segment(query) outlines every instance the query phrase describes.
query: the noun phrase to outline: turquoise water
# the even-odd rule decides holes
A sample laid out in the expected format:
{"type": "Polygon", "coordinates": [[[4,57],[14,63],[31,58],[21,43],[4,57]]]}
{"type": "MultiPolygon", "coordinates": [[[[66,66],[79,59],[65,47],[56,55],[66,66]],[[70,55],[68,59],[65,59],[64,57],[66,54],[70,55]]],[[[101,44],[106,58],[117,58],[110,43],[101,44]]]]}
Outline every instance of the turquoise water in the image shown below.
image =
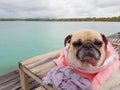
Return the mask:
{"type": "Polygon", "coordinates": [[[12,21],[7,21],[5,22],[1,21],[0,24],[0,75],[2,75],[12,71],[18,68],[18,62],[19,62],[26,59],[39,55],[56,50],[64,47],[64,40],[65,36],[81,29],[94,29],[103,33],[106,35],[109,35],[120,31],[120,22],[38,22],[12,21]]]}

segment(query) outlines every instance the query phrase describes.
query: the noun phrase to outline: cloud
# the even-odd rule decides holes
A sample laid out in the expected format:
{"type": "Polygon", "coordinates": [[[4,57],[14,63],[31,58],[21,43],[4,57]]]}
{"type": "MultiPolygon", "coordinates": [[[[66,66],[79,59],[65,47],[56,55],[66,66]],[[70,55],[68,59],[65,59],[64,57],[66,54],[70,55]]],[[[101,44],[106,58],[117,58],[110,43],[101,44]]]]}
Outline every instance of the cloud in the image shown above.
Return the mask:
{"type": "Polygon", "coordinates": [[[120,0],[0,0],[0,18],[67,18],[90,17],[104,17],[119,16],[120,14],[120,0]]]}
{"type": "Polygon", "coordinates": [[[101,0],[96,0],[95,4],[96,3],[95,5],[101,7],[110,7],[115,6],[113,7],[117,6],[120,6],[120,0],[107,0],[99,1],[101,0]]]}

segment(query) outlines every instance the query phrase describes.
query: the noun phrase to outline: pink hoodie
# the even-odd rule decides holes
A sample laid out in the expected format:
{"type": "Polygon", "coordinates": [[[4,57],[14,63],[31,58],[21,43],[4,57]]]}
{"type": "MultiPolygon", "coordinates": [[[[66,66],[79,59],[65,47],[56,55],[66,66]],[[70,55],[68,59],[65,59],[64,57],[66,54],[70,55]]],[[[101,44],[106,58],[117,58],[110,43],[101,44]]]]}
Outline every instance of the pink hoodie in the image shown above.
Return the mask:
{"type": "Polygon", "coordinates": [[[98,90],[100,86],[104,83],[106,79],[108,79],[110,75],[116,71],[119,67],[120,63],[119,60],[119,56],[115,50],[114,49],[113,47],[109,42],[107,46],[106,56],[107,56],[105,61],[103,65],[98,67],[94,70],[89,71],[83,70],[78,69],[68,63],[66,58],[67,50],[69,48],[66,48],[62,51],[60,56],[59,58],[54,60],[58,67],[59,66],[68,66],[72,67],[75,73],[83,77],[88,79],[92,84],[92,89],[94,90],[98,90]]]}

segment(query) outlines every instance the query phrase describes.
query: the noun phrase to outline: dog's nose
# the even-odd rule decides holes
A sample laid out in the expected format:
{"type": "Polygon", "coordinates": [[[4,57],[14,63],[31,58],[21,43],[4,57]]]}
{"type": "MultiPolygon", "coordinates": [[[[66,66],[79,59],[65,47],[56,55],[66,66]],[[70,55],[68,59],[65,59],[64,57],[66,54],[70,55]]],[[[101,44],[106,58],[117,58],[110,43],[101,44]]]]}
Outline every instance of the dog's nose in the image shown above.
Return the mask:
{"type": "Polygon", "coordinates": [[[83,46],[85,49],[91,49],[93,46],[90,44],[88,43],[83,46]]]}

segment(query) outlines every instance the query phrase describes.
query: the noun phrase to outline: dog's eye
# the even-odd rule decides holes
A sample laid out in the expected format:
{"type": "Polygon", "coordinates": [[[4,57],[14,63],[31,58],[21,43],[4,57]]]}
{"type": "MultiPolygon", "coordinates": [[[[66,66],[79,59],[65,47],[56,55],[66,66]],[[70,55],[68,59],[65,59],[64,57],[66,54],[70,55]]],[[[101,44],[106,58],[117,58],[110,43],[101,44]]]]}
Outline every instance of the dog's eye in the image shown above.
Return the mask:
{"type": "Polygon", "coordinates": [[[80,41],[76,41],[78,42],[73,42],[73,46],[76,47],[80,47],[82,44],[82,42],[80,41]]]}
{"type": "Polygon", "coordinates": [[[94,44],[99,47],[101,47],[103,43],[100,41],[95,40],[94,44]]]}

